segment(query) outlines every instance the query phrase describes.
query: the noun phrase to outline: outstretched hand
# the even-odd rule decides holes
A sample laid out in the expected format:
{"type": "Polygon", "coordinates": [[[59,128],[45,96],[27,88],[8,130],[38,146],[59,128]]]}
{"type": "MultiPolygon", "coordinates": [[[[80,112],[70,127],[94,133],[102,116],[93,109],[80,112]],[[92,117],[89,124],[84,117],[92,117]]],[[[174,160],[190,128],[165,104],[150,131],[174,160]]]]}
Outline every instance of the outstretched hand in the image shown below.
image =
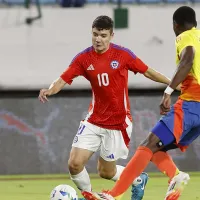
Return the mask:
{"type": "Polygon", "coordinates": [[[48,95],[49,97],[50,93],[48,89],[41,89],[39,94],[38,99],[43,103],[48,102],[49,101],[47,97],[48,95]]]}

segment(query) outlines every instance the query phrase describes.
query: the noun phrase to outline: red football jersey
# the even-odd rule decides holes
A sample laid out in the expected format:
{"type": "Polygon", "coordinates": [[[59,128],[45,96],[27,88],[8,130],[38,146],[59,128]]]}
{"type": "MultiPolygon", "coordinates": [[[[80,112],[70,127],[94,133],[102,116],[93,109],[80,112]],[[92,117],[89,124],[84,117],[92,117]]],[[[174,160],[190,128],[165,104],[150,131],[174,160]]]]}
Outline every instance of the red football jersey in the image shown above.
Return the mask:
{"type": "Polygon", "coordinates": [[[121,130],[127,127],[125,120],[127,116],[132,122],[130,110],[130,105],[128,97],[128,70],[132,71],[135,73],[145,73],[148,68],[133,52],[126,48],[119,46],[115,44],[110,44],[109,49],[105,53],[101,54],[96,53],[93,47],[89,47],[77,55],[72,61],[70,65],[66,70],[61,76],[61,77],[66,83],[71,84],[74,78],[78,76],[83,76],[89,81],[90,81],[93,93],[93,98],[89,108],[89,113],[87,118],[88,122],[104,128],[116,130],[121,130]]]}

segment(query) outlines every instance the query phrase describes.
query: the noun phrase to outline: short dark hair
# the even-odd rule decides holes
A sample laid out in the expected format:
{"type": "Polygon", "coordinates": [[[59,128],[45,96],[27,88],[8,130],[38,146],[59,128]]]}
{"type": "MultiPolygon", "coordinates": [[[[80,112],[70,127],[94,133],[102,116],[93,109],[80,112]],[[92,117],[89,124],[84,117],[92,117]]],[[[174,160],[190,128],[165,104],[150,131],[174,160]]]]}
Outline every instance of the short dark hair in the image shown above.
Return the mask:
{"type": "Polygon", "coordinates": [[[174,12],[173,17],[173,21],[177,23],[179,25],[183,26],[187,23],[190,24],[194,24],[192,25],[197,26],[196,15],[195,11],[190,7],[186,6],[182,6],[180,7],[174,12]]]}
{"type": "Polygon", "coordinates": [[[97,28],[99,30],[104,30],[102,29],[110,30],[111,34],[113,31],[113,24],[114,24],[112,19],[109,17],[104,15],[100,15],[102,16],[99,16],[93,21],[92,28],[97,28]]]}

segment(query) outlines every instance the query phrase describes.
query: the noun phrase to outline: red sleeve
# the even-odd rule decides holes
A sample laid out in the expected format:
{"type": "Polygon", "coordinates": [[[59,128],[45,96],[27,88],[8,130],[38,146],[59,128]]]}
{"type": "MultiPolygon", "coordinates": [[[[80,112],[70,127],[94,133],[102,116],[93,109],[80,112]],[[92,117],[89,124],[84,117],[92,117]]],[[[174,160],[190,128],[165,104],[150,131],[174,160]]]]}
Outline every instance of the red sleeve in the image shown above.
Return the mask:
{"type": "Polygon", "coordinates": [[[82,60],[81,62],[82,55],[77,55],[79,56],[75,57],[69,66],[63,73],[60,77],[67,83],[68,83],[70,86],[73,81],[73,79],[79,76],[84,75],[84,68],[82,66],[82,60]]]}
{"type": "Polygon", "coordinates": [[[139,72],[139,73],[143,74],[147,71],[148,67],[145,63],[144,63],[137,57],[129,59],[127,66],[128,64],[128,70],[133,71],[135,74],[139,72]]]}

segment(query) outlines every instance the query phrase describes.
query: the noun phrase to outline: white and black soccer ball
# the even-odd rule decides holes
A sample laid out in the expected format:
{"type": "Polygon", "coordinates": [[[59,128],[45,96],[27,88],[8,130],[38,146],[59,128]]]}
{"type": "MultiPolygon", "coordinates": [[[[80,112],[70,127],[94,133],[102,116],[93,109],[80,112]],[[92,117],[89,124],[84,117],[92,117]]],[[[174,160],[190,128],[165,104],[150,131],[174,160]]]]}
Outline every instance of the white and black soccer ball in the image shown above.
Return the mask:
{"type": "Polygon", "coordinates": [[[50,195],[50,200],[78,200],[78,197],[75,189],[72,187],[68,185],[59,185],[55,187],[52,191],[50,195]]]}

